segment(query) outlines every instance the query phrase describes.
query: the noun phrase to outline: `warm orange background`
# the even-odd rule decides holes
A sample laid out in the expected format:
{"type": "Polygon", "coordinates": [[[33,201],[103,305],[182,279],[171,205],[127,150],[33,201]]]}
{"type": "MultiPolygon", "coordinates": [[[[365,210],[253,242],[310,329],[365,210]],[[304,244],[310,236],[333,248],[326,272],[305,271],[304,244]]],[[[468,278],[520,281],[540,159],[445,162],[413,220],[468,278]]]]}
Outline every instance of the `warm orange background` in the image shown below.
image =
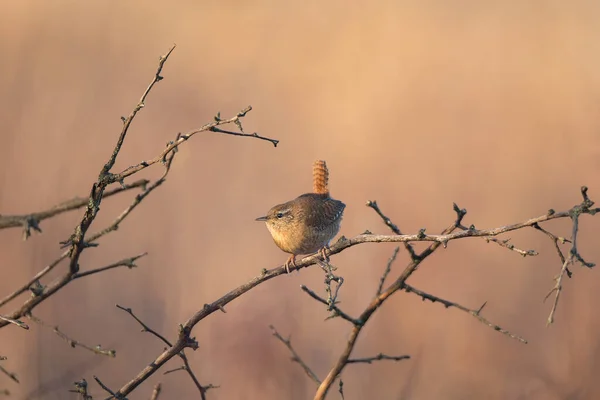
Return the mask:
{"type": "MultiPolygon", "coordinates": [[[[312,160],[325,158],[331,170],[332,195],[348,204],[341,232],[348,237],[364,231],[389,232],[364,201],[374,198],[405,232],[441,230],[453,220],[452,201],[469,210],[466,223],[490,228],[544,214],[548,208],[566,209],[580,201],[579,185],[588,184],[592,198],[600,200],[600,3],[592,1],[475,2],[413,1],[352,2],[118,1],[3,1],[0,25],[0,214],[38,211],[75,195],[86,195],[113,146],[121,127],[120,116],[128,114],[152,77],[159,57],[174,41],[178,45],[147,105],[133,125],[117,164],[117,170],[155,155],[180,131],[188,131],[211,120],[218,110],[227,118],[250,103],[254,108],[245,121],[246,130],[282,140],[278,149],[263,141],[204,133],[182,146],[167,183],[148,199],[118,231],[84,254],[81,268],[93,268],[148,250],[137,271],[122,269],[74,282],[35,310],[35,314],[82,341],[118,349],[115,360],[70,347],[49,330],[35,325],[27,332],[10,325],[0,332],[0,354],[10,357],[1,364],[21,377],[19,386],[0,374],[0,389],[8,388],[15,399],[76,399],[67,391],[75,380],[88,379],[95,399],[106,397],[91,377],[96,374],[115,391],[156,357],[164,346],[113,305],[127,305],[154,328],[173,339],[178,325],[198,309],[267,268],[278,266],[287,257],[272,242],[264,225],[253,221],[272,205],[310,190],[312,160]]],[[[401,293],[391,299],[364,330],[354,355],[411,354],[412,360],[349,367],[343,374],[346,399],[599,399],[600,272],[573,266],[574,279],[566,280],[554,327],[544,327],[551,303],[541,303],[561,266],[548,238],[530,229],[510,235],[519,247],[537,249],[542,255],[528,259],[477,239],[454,242],[428,260],[410,282],[417,287],[474,308],[488,300],[485,316],[531,341],[527,346],[494,332],[466,314],[401,293]]],[[[326,311],[298,289],[301,283],[323,293],[323,272],[313,268],[266,283],[200,323],[194,331],[201,347],[189,357],[201,382],[222,385],[208,394],[210,399],[310,399],[316,388],[267,329],[272,323],[285,335],[291,333],[296,349],[322,378],[342,350],[350,325],[340,320],[324,322],[326,311]]],[[[0,231],[1,298],[59,255],[58,241],[67,239],[81,214],[80,210],[43,223],[44,232],[23,243],[19,229],[0,231]]],[[[341,297],[343,308],[356,316],[369,301],[394,244],[356,246],[332,258],[346,282],[341,297]]],[[[198,398],[196,389],[184,372],[155,375],[128,398],[148,399],[154,382],[164,382],[163,399],[198,398]]],[[[585,258],[600,263],[599,219],[582,218],[580,249],[585,258]]],[[[92,231],[102,228],[130,203],[132,193],[106,200],[92,231]]],[[[570,235],[568,220],[547,225],[560,235],[570,235]]],[[[143,175],[156,178],[163,171],[156,165],[143,175]]],[[[403,251],[394,273],[407,262],[403,251]]],[[[0,310],[9,314],[17,303],[0,310]]],[[[167,367],[181,365],[175,358],[167,367]]]]}

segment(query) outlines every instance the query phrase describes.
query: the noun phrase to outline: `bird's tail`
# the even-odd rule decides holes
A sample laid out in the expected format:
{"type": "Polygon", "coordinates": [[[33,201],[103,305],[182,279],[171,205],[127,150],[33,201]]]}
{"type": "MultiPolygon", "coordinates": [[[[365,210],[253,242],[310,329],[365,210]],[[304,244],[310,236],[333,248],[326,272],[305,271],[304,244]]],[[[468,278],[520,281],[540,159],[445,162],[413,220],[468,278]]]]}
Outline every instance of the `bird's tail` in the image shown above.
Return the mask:
{"type": "Polygon", "coordinates": [[[316,160],[313,165],[313,193],[329,195],[328,180],[329,173],[325,160],[316,160]]]}

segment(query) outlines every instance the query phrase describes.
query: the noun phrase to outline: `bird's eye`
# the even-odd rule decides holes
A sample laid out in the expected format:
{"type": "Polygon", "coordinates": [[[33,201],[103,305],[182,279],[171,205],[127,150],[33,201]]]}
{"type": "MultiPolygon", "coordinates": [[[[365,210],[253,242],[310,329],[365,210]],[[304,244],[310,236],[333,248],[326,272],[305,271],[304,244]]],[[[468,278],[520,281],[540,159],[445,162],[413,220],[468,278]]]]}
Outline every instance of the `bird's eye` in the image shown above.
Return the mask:
{"type": "Polygon", "coordinates": [[[283,217],[283,213],[279,212],[276,214],[277,219],[278,218],[282,218],[283,217]]]}

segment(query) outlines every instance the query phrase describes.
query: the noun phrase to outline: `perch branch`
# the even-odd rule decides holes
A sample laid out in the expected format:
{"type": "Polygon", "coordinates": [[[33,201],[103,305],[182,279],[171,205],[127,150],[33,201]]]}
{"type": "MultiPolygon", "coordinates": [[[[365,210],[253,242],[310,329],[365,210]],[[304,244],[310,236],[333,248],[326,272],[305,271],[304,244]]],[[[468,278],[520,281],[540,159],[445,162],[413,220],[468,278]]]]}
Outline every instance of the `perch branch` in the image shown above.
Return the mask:
{"type": "MultiPolygon", "coordinates": [[[[503,233],[520,229],[551,220],[569,217],[569,211],[548,213],[525,221],[497,228],[484,230],[469,229],[452,234],[467,212],[455,206],[454,209],[458,216],[457,221],[440,235],[427,235],[423,232],[413,235],[384,235],[362,234],[350,239],[342,237],[326,251],[326,255],[334,255],[350,247],[364,243],[385,242],[400,242],[427,241],[434,242],[426,249],[416,256],[394,283],[377,297],[377,302],[381,303],[395,291],[400,289],[403,283],[418,267],[422,259],[430,255],[441,245],[453,240],[469,237],[477,237],[496,236],[503,233]]],[[[223,310],[227,304],[261,284],[287,272],[285,266],[282,265],[270,270],[264,268],[259,275],[238,287],[233,289],[212,303],[207,304],[193,315],[180,327],[178,339],[171,347],[166,349],[161,353],[147,366],[116,392],[117,399],[123,398],[159,369],[169,360],[185,348],[193,345],[194,341],[189,342],[191,332],[195,325],[216,311],[223,310]]],[[[318,253],[296,261],[296,266],[291,266],[289,270],[298,270],[317,264],[321,257],[318,253]]],[[[582,210],[582,214],[595,214],[599,209],[582,210]]]]}

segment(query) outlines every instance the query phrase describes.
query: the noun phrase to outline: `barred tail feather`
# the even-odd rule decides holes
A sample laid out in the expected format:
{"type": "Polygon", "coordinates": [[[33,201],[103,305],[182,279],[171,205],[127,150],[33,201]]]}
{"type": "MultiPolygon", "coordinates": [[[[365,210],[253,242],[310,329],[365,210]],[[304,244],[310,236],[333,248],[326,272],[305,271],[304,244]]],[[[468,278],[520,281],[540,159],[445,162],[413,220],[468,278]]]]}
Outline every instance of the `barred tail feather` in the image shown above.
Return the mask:
{"type": "Polygon", "coordinates": [[[321,160],[316,160],[313,165],[313,192],[317,194],[329,194],[328,181],[328,177],[329,173],[325,161],[321,160]]]}

